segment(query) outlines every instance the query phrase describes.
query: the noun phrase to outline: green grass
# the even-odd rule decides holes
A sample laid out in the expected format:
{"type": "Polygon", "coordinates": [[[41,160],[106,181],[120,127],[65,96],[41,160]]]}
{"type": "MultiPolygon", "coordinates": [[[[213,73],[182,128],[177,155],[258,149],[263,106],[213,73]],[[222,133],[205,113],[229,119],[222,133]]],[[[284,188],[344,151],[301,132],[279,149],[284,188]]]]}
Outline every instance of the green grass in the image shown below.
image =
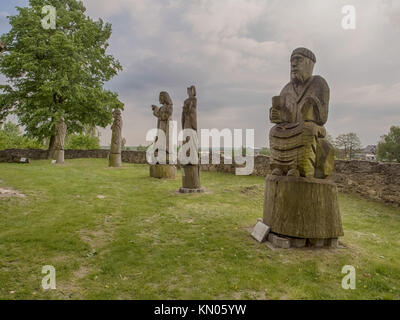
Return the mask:
{"type": "Polygon", "coordinates": [[[242,177],[219,173],[202,173],[202,182],[208,191],[204,194],[182,195],[177,193],[181,183],[180,176],[174,181],[161,181],[149,178],[148,166],[126,164],[120,169],[109,169],[105,160],[71,160],[64,166],[51,165],[46,161],[35,161],[29,165],[0,164],[0,187],[13,188],[25,194],[26,198],[0,198],[0,299],[400,299],[400,209],[347,195],[339,195],[345,234],[341,241],[348,248],[335,250],[271,250],[251,239],[248,230],[262,216],[264,177],[242,177]],[[57,272],[57,290],[44,291],[41,287],[43,265],[53,265],[57,272]],[[344,290],[341,286],[344,265],[353,265],[357,272],[357,290],[344,290]]]}

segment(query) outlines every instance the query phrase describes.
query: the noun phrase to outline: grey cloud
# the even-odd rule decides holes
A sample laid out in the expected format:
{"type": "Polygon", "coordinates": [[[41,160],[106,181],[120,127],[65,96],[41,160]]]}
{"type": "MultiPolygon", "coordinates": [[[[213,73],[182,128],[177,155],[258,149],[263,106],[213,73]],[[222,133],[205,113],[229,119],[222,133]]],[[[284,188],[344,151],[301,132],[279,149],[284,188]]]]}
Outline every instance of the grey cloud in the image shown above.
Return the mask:
{"type": "MultiPolygon", "coordinates": [[[[125,105],[124,118],[124,132],[128,145],[144,144],[147,130],[155,126],[155,118],[151,115],[150,105],[157,103],[159,90],[168,90],[174,101],[174,119],[179,120],[182,104],[186,96],[186,87],[195,83],[199,93],[199,122],[202,128],[254,128],[256,132],[256,146],[266,146],[269,127],[267,109],[271,100],[289,80],[289,59],[291,50],[299,46],[306,46],[313,50],[317,56],[316,73],[326,78],[331,88],[331,107],[327,130],[334,136],[351,131],[358,132],[364,145],[374,143],[394,124],[400,125],[400,63],[398,57],[400,50],[400,1],[376,0],[354,0],[350,3],[355,6],[357,14],[357,30],[346,31],[341,28],[342,8],[349,1],[291,0],[197,0],[193,1],[181,0],[84,0],[90,16],[103,18],[113,24],[113,33],[110,50],[123,63],[124,71],[106,86],[118,92],[125,105]]],[[[109,130],[103,130],[102,143],[109,144],[109,130]]]]}

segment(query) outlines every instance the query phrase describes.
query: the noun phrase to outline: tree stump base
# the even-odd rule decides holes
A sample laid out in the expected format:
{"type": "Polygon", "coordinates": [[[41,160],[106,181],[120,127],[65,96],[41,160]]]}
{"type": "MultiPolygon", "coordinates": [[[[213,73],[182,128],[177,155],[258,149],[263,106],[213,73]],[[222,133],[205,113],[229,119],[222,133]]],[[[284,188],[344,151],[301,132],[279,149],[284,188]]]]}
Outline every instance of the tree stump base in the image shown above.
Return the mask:
{"type": "Polygon", "coordinates": [[[273,234],[300,239],[306,239],[306,243],[316,247],[329,245],[329,241],[333,242],[340,237],[344,235],[342,225],[339,209],[337,195],[338,194],[336,184],[330,181],[321,179],[269,175],[266,179],[263,222],[270,227],[273,234]]]}
{"type": "Polygon", "coordinates": [[[64,164],[64,150],[55,150],[54,157],[56,161],[56,164],[64,164]]]}
{"type": "Polygon", "coordinates": [[[200,179],[200,169],[199,165],[184,165],[182,169],[182,188],[180,189],[195,190],[199,190],[201,191],[185,192],[181,192],[183,193],[187,193],[202,192],[201,184],[200,179]]]}
{"type": "Polygon", "coordinates": [[[109,156],[109,167],[113,167],[118,168],[122,166],[121,154],[116,154],[110,153],[109,156]]]}
{"type": "Polygon", "coordinates": [[[176,175],[176,167],[173,165],[163,165],[158,164],[154,165],[150,165],[150,177],[156,178],[159,179],[175,179],[176,175]]]}

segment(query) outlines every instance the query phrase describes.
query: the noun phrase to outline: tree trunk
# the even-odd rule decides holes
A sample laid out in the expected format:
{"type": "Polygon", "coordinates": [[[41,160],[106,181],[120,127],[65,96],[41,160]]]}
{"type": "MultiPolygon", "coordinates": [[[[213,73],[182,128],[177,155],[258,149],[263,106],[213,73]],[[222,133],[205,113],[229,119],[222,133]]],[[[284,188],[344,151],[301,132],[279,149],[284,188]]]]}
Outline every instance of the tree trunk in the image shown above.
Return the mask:
{"type": "Polygon", "coordinates": [[[270,175],[266,179],[264,210],[264,223],[271,228],[271,232],[282,235],[291,237],[311,239],[328,239],[337,238],[343,235],[343,231],[337,196],[337,188],[335,184],[329,180],[317,179],[309,179],[298,177],[274,176],[270,175]]]}
{"type": "Polygon", "coordinates": [[[158,165],[150,165],[150,177],[161,179],[175,179],[176,173],[176,167],[172,165],[162,165],[156,164],[158,165]]]}

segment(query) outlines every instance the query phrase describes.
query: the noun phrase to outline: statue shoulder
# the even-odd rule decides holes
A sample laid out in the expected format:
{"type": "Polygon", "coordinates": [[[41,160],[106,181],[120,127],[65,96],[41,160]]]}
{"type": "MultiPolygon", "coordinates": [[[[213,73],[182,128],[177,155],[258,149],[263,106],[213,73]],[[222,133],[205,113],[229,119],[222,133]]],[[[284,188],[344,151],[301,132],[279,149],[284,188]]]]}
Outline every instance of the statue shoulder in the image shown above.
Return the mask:
{"type": "Polygon", "coordinates": [[[286,84],[281,91],[280,95],[282,96],[289,91],[292,87],[292,83],[290,82],[286,84]]]}
{"type": "Polygon", "coordinates": [[[322,76],[316,75],[317,76],[313,76],[313,85],[315,86],[319,86],[324,89],[328,89],[329,91],[329,87],[327,82],[322,76]]]}

